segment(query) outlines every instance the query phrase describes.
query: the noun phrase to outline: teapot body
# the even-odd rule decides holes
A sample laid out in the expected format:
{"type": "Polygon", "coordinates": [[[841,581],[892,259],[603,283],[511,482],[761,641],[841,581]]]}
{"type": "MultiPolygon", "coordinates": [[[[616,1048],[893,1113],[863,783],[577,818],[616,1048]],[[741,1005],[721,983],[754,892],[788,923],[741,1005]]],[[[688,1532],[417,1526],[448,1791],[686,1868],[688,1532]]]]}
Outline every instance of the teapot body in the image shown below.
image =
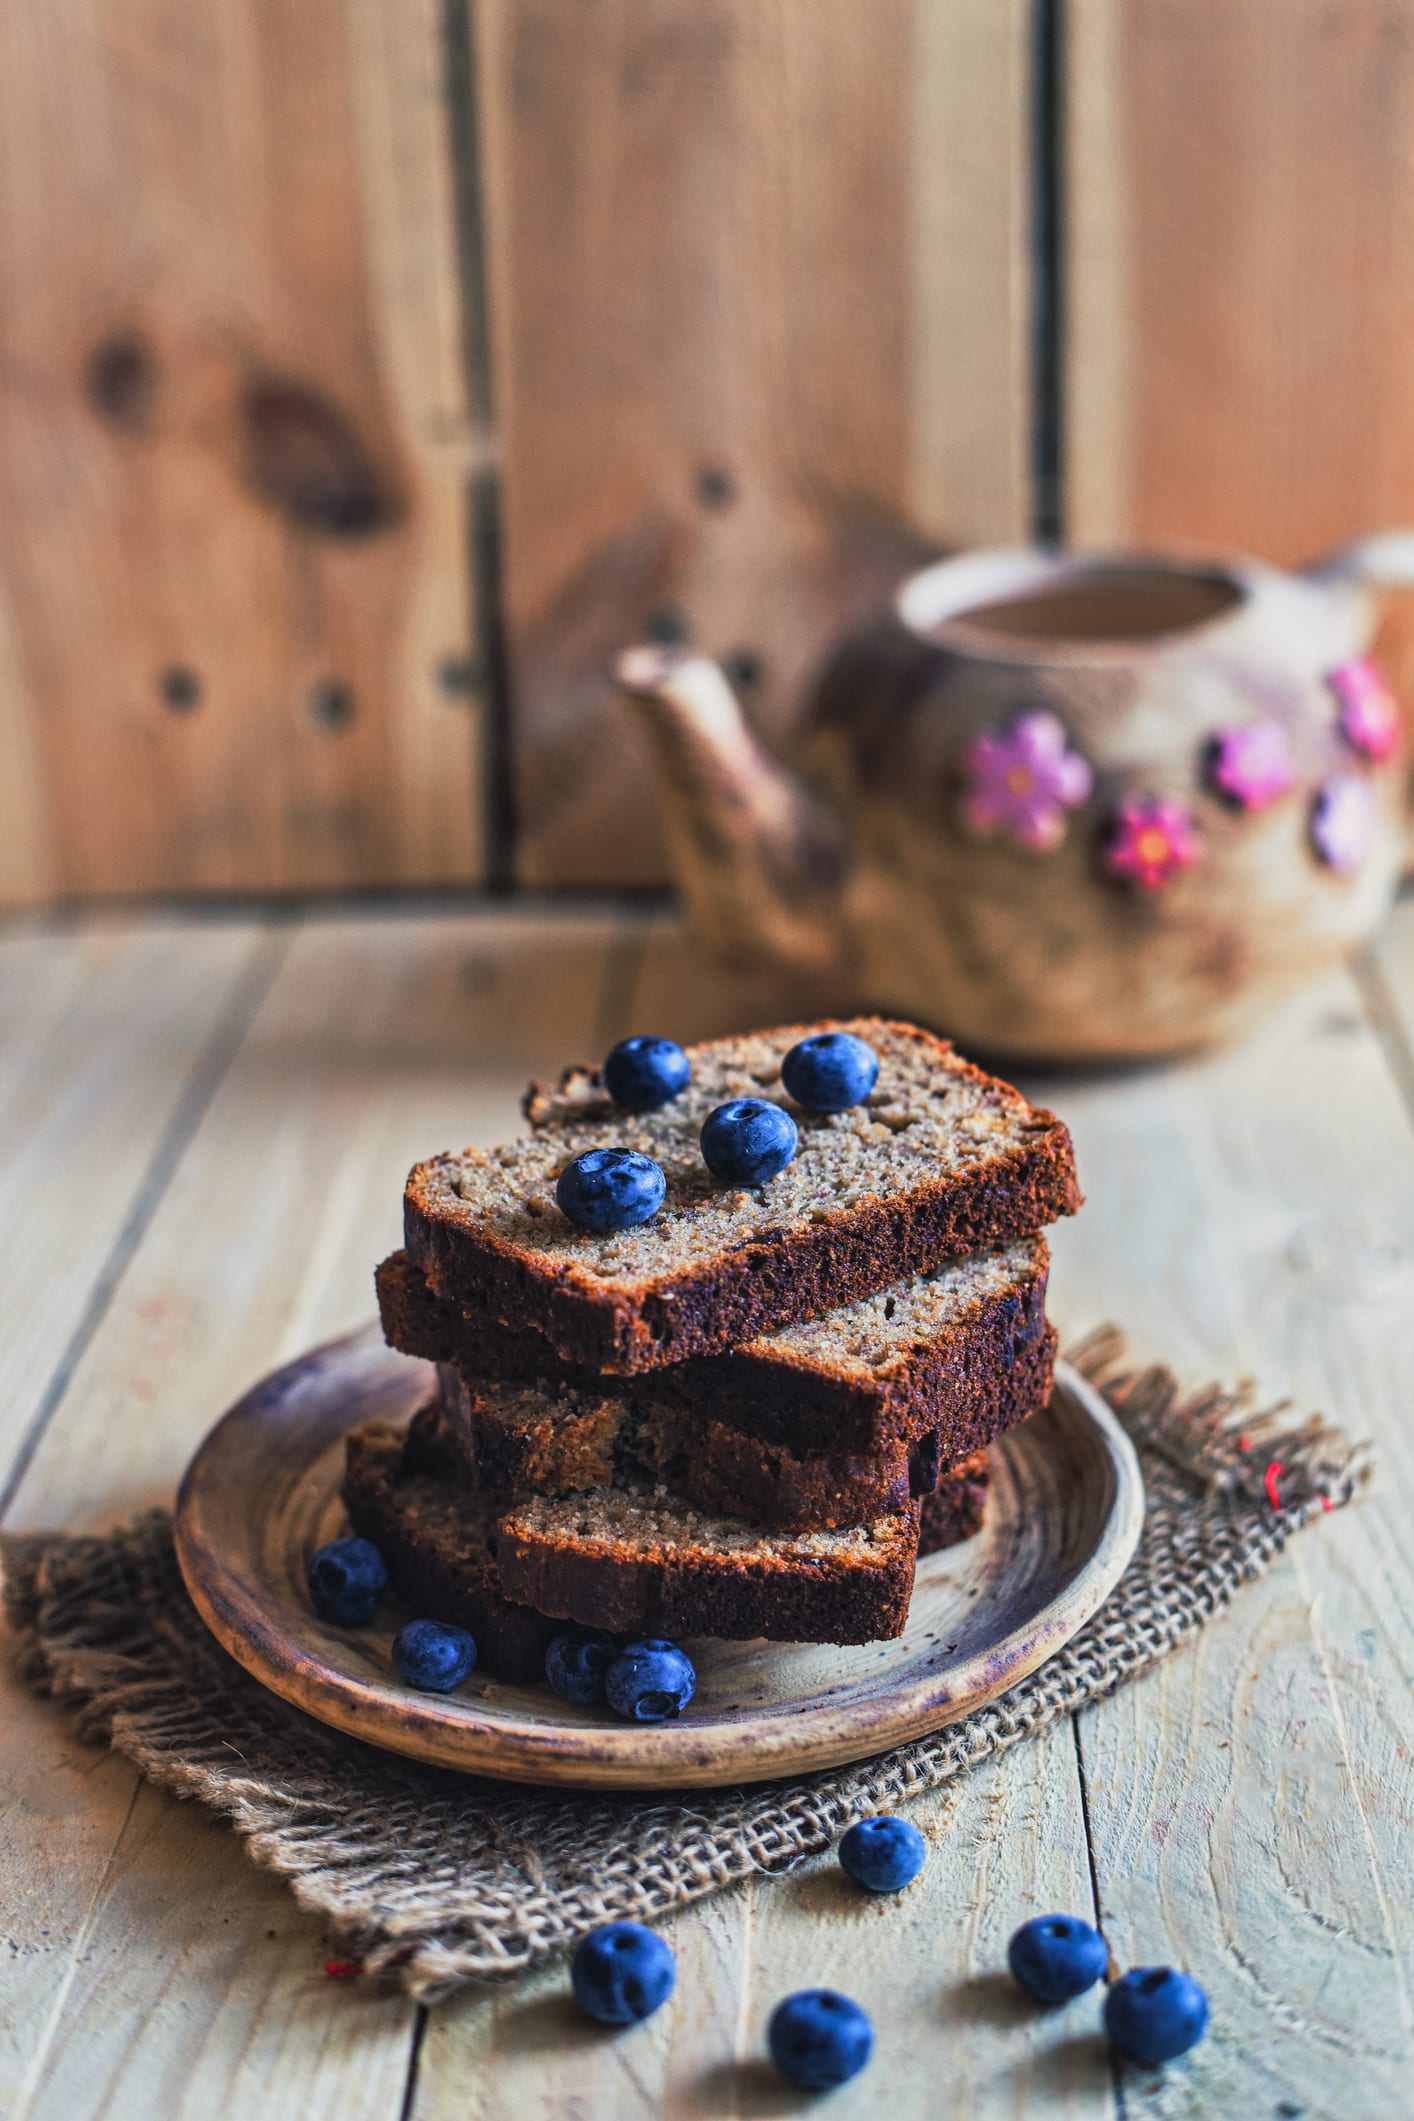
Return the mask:
{"type": "Polygon", "coordinates": [[[1405,831],[1405,775],[1399,718],[1368,657],[1374,612],[1358,580],[1285,574],[1250,561],[1086,557],[1010,551],[973,554],[926,569],[902,587],[891,624],[847,644],[827,671],[805,715],[796,762],[841,815],[851,855],[839,899],[838,997],[938,1023],[969,1045],[1018,1057],[1080,1059],[1171,1053],[1232,1035],[1371,933],[1397,885],[1405,831]]]}

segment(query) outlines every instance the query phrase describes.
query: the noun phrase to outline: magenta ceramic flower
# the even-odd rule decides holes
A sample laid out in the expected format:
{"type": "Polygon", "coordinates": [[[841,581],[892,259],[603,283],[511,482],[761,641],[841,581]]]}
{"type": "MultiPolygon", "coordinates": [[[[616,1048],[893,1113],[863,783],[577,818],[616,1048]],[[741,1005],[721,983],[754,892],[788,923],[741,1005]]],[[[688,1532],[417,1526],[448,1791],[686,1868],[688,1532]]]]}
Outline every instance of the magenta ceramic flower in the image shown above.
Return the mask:
{"type": "Polygon", "coordinates": [[[1068,748],[1065,730],[1057,716],[1038,710],[1019,717],[1004,730],[980,733],[968,746],[963,760],[968,785],[961,804],[966,819],[981,831],[1002,833],[1035,850],[1049,850],[1060,844],[1065,834],[1065,811],[1087,800],[1093,783],[1091,768],[1082,756],[1068,748]]]}
{"type": "Polygon", "coordinates": [[[1188,807],[1178,798],[1131,796],[1122,799],[1113,817],[1102,859],[1108,873],[1149,892],[1161,888],[1198,859],[1202,845],[1188,807]]]}
{"type": "Polygon", "coordinates": [[[1399,708],[1371,658],[1362,655],[1331,672],[1328,681],[1338,700],[1338,724],[1343,738],[1361,755],[1375,763],[1383,763],[1398,754],[1403,735],[1399,708]]]}
{"type": "Polygon", "coordinates": [[[1265,809],[1293,786],[1296,777],[1287,730],[1276,720],[1267,719],[1219,730],[1212,737],[1207,756],[1208,779],[1215,790],[1246,811],[1255,813],[1265,809]]]}
{"type": "Polygon", "coordinates": [[[1310,836],[1315,853],[1325,865],[1340,873],[1349,873],[1359,866],[1373,843],[1377,820],[1375,794],[1369,782],[1355,774],[1339,774],[1325,781],[1313,801],[1309,824],[1310,836]]]}

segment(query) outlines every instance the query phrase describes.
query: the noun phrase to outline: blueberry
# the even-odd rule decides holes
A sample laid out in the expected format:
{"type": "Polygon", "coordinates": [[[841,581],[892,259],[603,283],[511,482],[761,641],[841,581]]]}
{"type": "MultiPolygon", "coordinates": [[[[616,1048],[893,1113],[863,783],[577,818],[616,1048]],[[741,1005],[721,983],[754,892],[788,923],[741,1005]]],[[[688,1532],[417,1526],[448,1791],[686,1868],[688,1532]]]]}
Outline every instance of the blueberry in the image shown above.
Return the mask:
{"type": "Polygon", "coordinates": [[[724,1182],[745,1186],[758,1186],[784,1169],[795,1156],[799,1134],[794,1121],[782,1106],[755,1098],[733,1099],[713,1109],[702,1126],[700,1141],[703,1158],[713,1175],[724,1182]]]}
{"type": "Polygon", "coordinates": [[[1013,1934],[1008,1947],[1008,1962],[1016,1981],[1039,2001],[1059,2005],[1087,1991],[1104,1975],[1108,1961],[1107,1946],[1098,1931],[1081,1919],[1054,1913],[1028,1921],[1013,1934]]]}
{"type": "Polygon", "coordinates": [[[464,1680],[477,1662],[477,1648],[474,1638],[465,1630],[428,1619],[415,1619],[404,1626],[395,1637],[392,1647],[393,1662],[400,1675],[412,1685],[424,1691],[447,1692],[464,1680]]]}
{"type": "Polygon", "coordinates": [[[369,1624],[387,1584],[387,1569],[379,1549],[367,1539],[346,1536],[327,1543],[315,1552],[308,1565],[308,1586],[312,1604],[321,1616],[339,1626],[360,1627],[369,1624]]]}
{"type": "Polygon", "coordinates": [[[782,1063],[781,1074],[785,1089],[796,1102],[808,1110],[824,1113],[841,1112],[862,1102],[873,1088],[879,1072],[879,1057],[868,1044],[848,1033],[827,1032],[809,1036],[790,1049],[782,1063]]]}
{"type": "Polygon", "coordinates": [[[545,1676],[553,1692],[563,1700],[579,1705],[589,1705],[603,1698],[605,1672],[618,1653],[613,1638],[602,1631],[587,1629],[571,1629],[556,1635],[548,1646],[545,1658],[545,1676]]]}
{"type": "Polygon", "coordinates": [[[852,1880],[871,1891],[881,1893],[901,1890],[918,1875],[925,1861],[926,1845],[920,1831],[906,1820],[881,1815],[858,1822],[844,1835],[838,1851],[841,1866],[852,1880]]]}
{"type": "Polygon", "coordinates": [[[1190,1975],[1167,1967],[1134,1969],[1110,1985],[1103,2012],[1105,2032],[1116,2047],[1136,2062],[1152,2067],[1187,2052],[1202,2037],[1209,2019],[1209,2006],[1204,1990],[1190,1975]]]}
{"type": "Polygon", "coordinates": [[[660,1107],[677,1097],[689,1083],[691,1064],[685,1051],[672,1040],[650,1036],[633,1036],[616,1045],[605,1060],[602,1071],[605,1084],[615,1104],[632,1112],[645,1112],[660,1107]]]}
{"type": "Polygon", "coordinates": [[[862,2069],[872,2053],[873,2030],[866,2012],[852,2000],[830,1989],[809,1989],[788,1996],[773,2011],[768,2027],[768,2045],[772,2060],[791,2083],[806,2090],[826,2090],[846,2082],[862,2069]]]}
{"type": "Polygon", "coordinates": [[[671,1994],[675,1981],[675,1960],[671,1948],[658,1933],[635,1921],[618,1921],[595,1929],[581,1940],[571,1961],[571,1982],[576,1999],[588,2016],[605,2025],[626,2025],[649,2017],[671,1994]]]}
{"type": "Polygon", "coordinates": [[[637,1152],[597,1147],[574,1158],[561,1172],[556,1187],[557,1202],[568,1219],[580,1227],[603,1235],[649,1221],[662,1205],[666,1191],[665,1174],[653,1160],[637,1152]]]}
{"type": "Polygon", "coordinates": [[[647,1638],[627,1644],[609,1664],[604,1679],[604,1692],[612,1710],[627,1721],[656,1724],[678,1714],[691,1701],[695,1688],[695,1670],[689,1658],[671,1642],[647,1638]]]}

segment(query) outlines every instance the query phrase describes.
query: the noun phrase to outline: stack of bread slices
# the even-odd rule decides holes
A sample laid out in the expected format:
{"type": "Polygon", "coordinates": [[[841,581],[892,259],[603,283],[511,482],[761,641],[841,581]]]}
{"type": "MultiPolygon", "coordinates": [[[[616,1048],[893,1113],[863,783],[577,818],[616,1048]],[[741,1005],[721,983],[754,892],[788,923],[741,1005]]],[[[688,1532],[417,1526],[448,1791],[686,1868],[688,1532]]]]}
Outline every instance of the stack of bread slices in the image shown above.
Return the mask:
{"type": "Polygon", "coordinates": [[[581,1069],[526,1097],[527,1134],[504,1147],[439,1156],[413,1169],[405,1192],[405,1247],[377,1270],[382,1326],[392,1347],[437,1364],[437,1393],[405,1430],[370,1422],[349,1437],[344,1495],[355,1529],[381,1547],[399,1591],[418,1613],[470,1629],[484,1670],[516,1682],[540,1677],[547,1642],[567,1622],[647,1636],[856,1643],[895,1636],[904,1628],[918,1556],[971,1535],[981,1525],[988,1484],[986,1446],[1049,1399],[1056,1342],[1045,1316],[1048,1223],[1079,1205],[1070,1141],[1063,1124],[914,1026],[868,1018],[726,1038],[690,1047],[687,1087],[654,1111],[626,1112],[609,1097],[601,1072],[581,1069]],[[662,1168],[667,1195],[653,1219],[603,1235],[576,1227],[556,1204],[558,1174],[586,1149],[637,1150],[662,1168]],[[726,1185],[707,1168],[698,1140],[709,1112],[741,1096],[786,1106],[799,1131],[793,1161],[759,1186],[726,1185]],[[880,1063],[872,1091],[852,1109],[824,1114],[797,1108],[782,1086],[781,1062],[799,1040],[837,1030],[868,1043],[880,1063]]]}

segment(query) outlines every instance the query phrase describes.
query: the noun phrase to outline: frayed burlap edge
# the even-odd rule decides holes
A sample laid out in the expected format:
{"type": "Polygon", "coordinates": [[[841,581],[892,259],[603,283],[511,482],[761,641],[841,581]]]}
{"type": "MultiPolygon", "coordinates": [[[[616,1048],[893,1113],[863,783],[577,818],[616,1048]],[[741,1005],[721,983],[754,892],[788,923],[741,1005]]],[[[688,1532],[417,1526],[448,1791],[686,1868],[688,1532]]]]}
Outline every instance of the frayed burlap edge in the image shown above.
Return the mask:
{"type": "Polygon", "coordinates": [[[1136,1444],[1148,1489],[1145,1527],[1136,1556],[1107,1605],[1072,1642],[1008,1694],[962,1721],[886,1756],[782,1784],[647,1797],[551,1793],[451,1775],[369,1748],[315,1723],[262,1689],[194,1622],[175,1564],[166,1512],[99,1538],[19,1537],[4,1542],[6,1604],[26,1676],[73,1710],[82,1736],[117,1748],[160,1788],[199,1800],[234,1827],[254,1861],[288,1880],[300,1905],[330,1924],[347,1956],[427,2000],[467,1982],[506,1977],[567,1948],[595,1923],[625,1917],[652,1920],[754,1872],[777,1874],[829,1846],[853,1820],[903,1803],[1040,1731],[1146,1669],[1212,1618],[1314,1515],[1348,1501],[1368,1469],[1366,1453],[1317,1420],[1294,1421],[1286,1403],[1261,1407],[1250,1384],[1185,1395],[1167,1370],[1129,1368],[1120,1335],[1106,1327],[1069,1353],[1104,1394],[1136,1444]]]}

